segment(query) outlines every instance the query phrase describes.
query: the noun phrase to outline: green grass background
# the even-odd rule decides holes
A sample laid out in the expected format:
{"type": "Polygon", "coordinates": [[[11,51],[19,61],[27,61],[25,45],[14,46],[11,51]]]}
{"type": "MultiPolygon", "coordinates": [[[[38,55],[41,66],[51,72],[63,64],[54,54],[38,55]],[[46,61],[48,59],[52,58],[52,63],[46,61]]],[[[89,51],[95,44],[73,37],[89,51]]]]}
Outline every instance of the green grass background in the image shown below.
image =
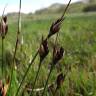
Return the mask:
{"type": "MultiPolygon", "coordinates": [[[[65,53],[64,59],[60,61],[60,69],[61,67],[63,74],[67,70],[69,70],[65,67],[71,66],[71,69],[67,75],[63,85],[62,86],[61,90],[59,90],[61,94],[61,96],[96,96],[96,13],[80,13],[76,14],[66,14],[65,19],[61,27],[60,34],[59,33],[58,43],[64,47],[65,53]]],[[[52,23],[55,20],[61,16],[61,14],[42,14],[40,15],[29,15],[22,17],[22,28],[20,38],[20,40],[17,52],[16,57],[17,70],[14,70],[14,76],[13,78],[11,91],[10,96],[14,96],[13,95],[16,91],[18,86],[21,81],[25,71],[27,68],[29,64],[30,60],[34,55],[38,49],[39,45],[40,44],[42,35],[45,37],[47,36],[49,30],[52,23]],[[21,42],[23,36],[24,43],[21,46],[21,42]]],[[[8,17],[9,29],[9,30],[4,42],[4,71],[6,76],[11,74],[10,73],[12,64],[12,58],[15,46],[17,27],[17,18],[13,16],[14,17],[8,17]]],[[[39,77],[36,84],[36,88],[39,88],[43,86],[47,77],[48,71],[49,73],[48,67],[52,57],[52,49],[55,38],[55,36],[54,36],[49,40],[50,52],[49,54],[42,64],[42,68],[41,68],[39,77]]],[[[24,88],[23,87],[27,84],[30,86],[34,80],[38,66],[37,66],[39,62],[39,56],[38,56],[31,68],[20,91],[20,96],[24,88]]],[[[49,83],[54,82],[58,73],[57,68],[55,68],[50,78],[49,83]]],[[[1,38],[0,40],[0,60],[1,58],[1,38]]],[[[28,95],[29,94],[25,91],[24,96],[28,95]]],[[[51,95],[46,95],[49,96],[51,95]]]]}

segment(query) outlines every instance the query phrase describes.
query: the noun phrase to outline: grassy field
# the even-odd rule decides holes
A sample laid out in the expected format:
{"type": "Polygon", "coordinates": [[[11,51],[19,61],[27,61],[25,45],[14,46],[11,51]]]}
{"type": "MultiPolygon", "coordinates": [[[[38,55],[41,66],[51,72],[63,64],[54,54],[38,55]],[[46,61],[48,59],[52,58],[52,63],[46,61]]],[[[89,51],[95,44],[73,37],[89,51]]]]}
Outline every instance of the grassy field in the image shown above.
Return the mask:
{"type": "MultiPolygon", "coordinates": [[[[57,91],[57,96],[60,96],[58,95],[60,92],[61,96],[96,96],[96,13],[81,13],[79,14],[67,14],[61,28],[59,36],[58,43],[62,45],[64,47],[65,51],[65,55],[63,59],[64,60],[61,60],[59,64],[59,68],[58,69],[58,65],[54,70],[49,81],[49,84],[56,81],[56,76],[57,76],[61,69],[64,74],[67,70],[69,70],[61,89],[57,91]]],[[[25,71],[27,68],[31,58],[33,57],[40,44],[42,35],[45,37],[47,36],[50,26],[54,20],[55,20],[61,16],[57,14],[52,15],[48,14],[46,15],[31,15],[23,17],[22,18],[22,28],[19,45],[18,50],[16,56],[16,62],[17,68],[18,69],[14,70],[14,76],[12,84],[11,95],[9,96],[13,96],[13,93],[15,93],[18,86],[23,76],[25,71]]],[[[17,25],[17,19],[13,17],[9,18],[8,20],[9,24],[9,31],[6,38],[4,42],[5,43],[4,48],[4,61],[5,65],[4,66],[5,70],[5,74],[9,75],[10,73],[11,63],[16,39],[17,25]]],[[[36,88],[38,88],[43,87],[49,71],[49,64],[52,57],[52,53],[50,53],[44,61],[41,68],[39,77],[36,84],[36,88]]],[[[27,76],[22,88],[20,92],[20,96],[23,91],[25,95],[21,95],[24,96],[28,96],[28,93],[25,89],[24,91],[24,87],[26,84],[29,88],[33,83],[38,66],[37,65],[39,61],[39,57],[38,56],[34,63],[27,76]]],[[[49,40],[50,50],[54,45],[53,41],[55,40],[55,36],[49,40]]],[[[1,39],[0,41],[0,50],[1,48],[1,39]]],[[[47,96],[52,96],[49,94],[47,94],[47,96]]],[[[1,54],[1,49],[0,52],[1,54]]]]}

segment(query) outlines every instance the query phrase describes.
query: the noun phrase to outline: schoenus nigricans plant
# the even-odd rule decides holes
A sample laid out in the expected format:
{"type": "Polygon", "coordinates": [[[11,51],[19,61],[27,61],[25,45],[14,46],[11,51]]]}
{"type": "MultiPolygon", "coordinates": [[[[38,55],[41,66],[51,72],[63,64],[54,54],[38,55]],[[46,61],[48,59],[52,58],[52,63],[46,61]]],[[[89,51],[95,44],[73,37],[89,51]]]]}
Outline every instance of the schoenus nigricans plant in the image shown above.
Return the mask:
{"type": "MultiPolygon", "coordinates": [[[[49,53],[47,40],[42,40],[42,42],[40,46],[39,53],[40,57],[40,61],[37,73],[35,79],[34,83],[33,84],[32,90],[30,96],[33,96],[33,90],[38,76],[40,70],[41,64],[44,59],[48,54],[49,53]]],[[[53,63],[52,68],[53,71],[53,67],[54,66],[59,62],[57,61],[61,60],[63,56],[64,50],[62,47],[58,48],[55,47],[53,51],[53,54],[52,65],[53,63]]],[[[49,73],[51,74],[52,71],[49,73]]],[[[50,76],[50,75],[49,74],[49,76],[50,76]]]]}
{"type": "Polygon", "coordinates": [[[7,16],[4,16],[5,9],[7,5],[6,5],[3,11],[3,12],[0,24],[0,34],[2,41],[2,68],[1,66],[2,70],[2,79],[3,77],[3,69],[4,63],[3,59],[4,51],[4,40],[6,35],[8,31],[8,25],[7,20],[7,16]]]}
{"type": "MultiPolygon", "coordinates": [[[[40,58],[41,60],[40,60],[40,63],[41,63],[41,61],[45,58],[45,56],[43,57],[43,55],[40,54],[40,47],[37,51],[36,53],[32,60],[31,60],[31,63],[29,65],[22,79],[22,80],[18,88],[17,92],[17,91],[15,96],[17,96],[20,89],[25,79],[25,77],[27,76],[29,70],[32,65],[38,54],[38,53],[41,55],[40,58]]],[[[50,32],[53,31],[50,29],[50,31],[48,35],[44,41],[48,40],[51,37],[51,35],[49,36],[49,34],[52,34],[50,32]]],[[[53,30],[56,30],[56,32],[54,31],[55,33],[54,34],[57,33],[57,30],[56,30],[57,29],[55,26],[56,29],[53,30]]],[[[52,28],[52,26],[51,27],[52,28]]],[[[59,31],[59,30],[58,30],[59,31]]],[[[41,47],[41,46],[40,46],[41,47]]],[[[41,65],[41,64],[40,65],[41,65]]]]}
{"type": "Polygon", "coordinates": [[[58,37],[58,32],[60,29],[61,22],[64,18],[64,16],[71,2],[71,0],[70,0],[66,8],[65,9],[64,13],[63,14],[60,19],[59,19],[54,23],[52,25],[50,29],[51,31],[49,33],[48,38],[55,34],[56,32],[57,34],[55,42],[55,45],[53,49],[53,58],[51,64],[52,62],[51,66],[50,71],[47,78],[44,88],[44,89],[41,96],[44,96],[45,91],[48,83],[48,81],[53,70],[55,66],[59,61],[60,60],[62,59],[64,52],[64,51],[63,47],[57,47],[56,45],[58,37]],[[55,28],[55,29],[54,30],[54,28],[55,28]]]}
{"type": "MultiPolygon", "coordinates": [[[[60,27],[62,23],[63,19],[64,21],[64,16],[70,4],[71,0],[70,0],[67,6],[64,11],[62,16],[53,23],[52,24],[50,28],[49,33],[47,37],[44,41],[48,40],[51,36],[57,33],[56,41],[55,42],[57,41],[58,33],[60,29],[60,27]]],[[[26,77],[30,69],[38,54],[40,55],[40,64],[38,65],[40,65],[38,70],[40,70],[41,64],[42,63],[41,60],[42,62],[47,55],[45,54],[41,54],[40,51],[42,48],[40,49],[39,47],[37,51],[35,54],[35,55],[31,61],[31,62],[28,67],[27,70],[26,70],[24,75],[19,86],[15,95],[16,96],[18,96],[19,91],[22,85],[23,84],[26,77]]],[[[57,56],[56,54],[56,57],[53,58],[52,63],[55,63],[51,65],[54,65],[61,59],[63,55],[62,55],[64,51],[62,47],[61,48],[59,48],[59,50],[56,49],[57,54],[56,52],[57,56]],[[61,56],[59,58],[57,55],[61,56]],[[59,60],[56,60],[57,59],[59,60]]],[[[51,66],[53,67],[49,70],[52,71],[54,66],[51,66]]],[[[45,89],[47,85],[46,85],[43,92],[44,94],[45,89]]],[[[38,75],[39,72],[37,70],[37,75],[38,75]]],[[[52,72],[50,72],[48,77],[50,77],[50,73],[52,72]]],[[[42,50],[42,52],[45,51],[47,50],[42,50]]],[[[42,42],[39,44],[42,45],[42,42]]],[[[47,81],[46,81],[47,83],[49,82],[47,81]]],[[[38,76],[35,77],[37,78],[38,76]]]]}

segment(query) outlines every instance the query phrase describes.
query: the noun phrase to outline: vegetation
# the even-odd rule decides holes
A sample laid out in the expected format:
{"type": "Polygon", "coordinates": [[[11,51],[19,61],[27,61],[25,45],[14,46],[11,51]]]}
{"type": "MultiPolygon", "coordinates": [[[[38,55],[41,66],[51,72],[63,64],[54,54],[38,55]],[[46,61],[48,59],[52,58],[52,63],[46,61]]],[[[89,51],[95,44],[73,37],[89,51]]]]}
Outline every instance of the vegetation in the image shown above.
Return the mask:
{"type": "MultiPolygon", "coordinates": [[[[62,24],[60,32],[57,40],[57,44],[58,46],[62,45],[65,51],[65,53],[64,57],[56,66],[52,72],[52,73],[49,79],[48,86],[49,86],[47,91],[46,89],[46,96],[96,96],[96,84],[95,86],[96,80],[96,30],[96,26],[95,28],[96,22],[96,14],[95,12],[93,13],[82,13],[66,14],[65,18],[62,24]],[[64,81],[61,87],[57,89],[56,90],[56,85],[58,81],[59,77],[65,79],[62,81],[64,81]],[[63,73],[63,77],[62,75],[61,73],[63,73]]],[[[39,47],[41,42],[41,40],[42,34],[44,38],[47,37],[48,31],[52,22],[57,20],[57,18],[61,17],[61,14],[56,13],[54,14],[35,14],[33,15],[21,16],[22,21],[21,23],[22,27],[20,37],[19,35],[18,48],[17,53],[14,61],[16,65],[13,72],[13,76],[12,85],[10,90],[8,94],[10,96],[14,96],[16,93],[20,83],[31,61],[39,47]]],[[[13,67],[12,62],[14,54],[14,48],[16,40],[16,34],[18,27],[18,19],[13,16],[9,16],[8,18],[8,22],[9,30],[4,41],[4,74],[8,73],[7,74],[6,78],[10,75],[11,71],[10,69],[13,67]]],[[[50,63],[52,58],[52,49],[42,63],[38,78],[35,85],[34,96],[42,96],[40,95],[42,92],[42,87],[44,87],[51,65],[50,63]]],[[[29,95],[32,90],[33,83],[38,69],[39,57],[40,56],[38,56],[33,64],[30,68],[30,69],[20,90],[19,95],[22,96],[29,96],[29,95]]],[[[49,50],[53,48],[55,44],[54,41],[55,41],[56,35],[54,35],[54,36],[50,38],[48,43],[49,47],[49,50]]],[[[2,68],[0,68],[0,79],[2,79],[2,73],[1,75],[2,68]]],[[[0,43],[0,52],[1,54],[2,53],[1,47],[2,49],[2,43],[0,43]]],[[[0,58],[1,60],[2,54],[1,55],[0,58]]],[[[0,42],[2,42],[2,40],[0,40],[0,42]]],[[[0,59],[0,62],[2,65],[1,61],[0,59]]]]}

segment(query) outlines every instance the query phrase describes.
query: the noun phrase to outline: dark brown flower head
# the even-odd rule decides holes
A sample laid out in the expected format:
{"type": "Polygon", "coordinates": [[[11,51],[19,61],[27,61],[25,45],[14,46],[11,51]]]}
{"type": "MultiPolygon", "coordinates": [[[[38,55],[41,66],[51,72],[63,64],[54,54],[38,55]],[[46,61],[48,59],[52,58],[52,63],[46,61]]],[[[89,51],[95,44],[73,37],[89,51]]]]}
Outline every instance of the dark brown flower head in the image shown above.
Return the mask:
{"type": "Polygon", "coordinates": [[[4,18],[3,16],[0,24],[0,33],[3,39],[4,39],[6,34],[7,34],[8,30],[7,17],[8,16],[4,16],[4,18]]]}
{"type": "Polygon", "coordinates": [[[44,58],[48,55],[49,52],[47,39],[45,40],[44,41],[42,37],[42,42],[39,49],[40,61],[41,62],[42,62],[44,58]]]}
{"type": "Polygon", "coordinates": [[[5,86],[2,82],[2,80],[0,80],[0,96],[6,96],[8,90],[9,84],[9,79],[7,80],[5,86]]]}
{"type": "Polygon", "coordinates": [[[50,29],[49,33],[48,38],[55,34],[55,33],[59,32],[60,28],[60,26],[62,22],[62,21],[65,19],[61,18],[57,20],[53,23],[52,24],[50,28],[50,29]]]}
{"type": "Polygon", "coordinates": [[[59,63],[57,62],[62,59],[64,52],[64,51],[63,47],[57,47],[59,48],[55,47],[54,46],[53,55],[53,64],[59,63]]]}
{"type": "Polygon", "coordinates": [[[0,80],[0,93],[2,90],[2,80],[0,80]]]}
{"type": "Polygon", "coordinates": [[[65,75],[64,77],[63,73],[60,73],[57,77],[56,84],[57,82],[57,89],[61,87],[64,81],[65,75]]]}
{"type": "Polygon", "coordinates": [[[3,20],[6,24],[7,20],[7,16],[4,16],[3,19],[3,20]]]}

